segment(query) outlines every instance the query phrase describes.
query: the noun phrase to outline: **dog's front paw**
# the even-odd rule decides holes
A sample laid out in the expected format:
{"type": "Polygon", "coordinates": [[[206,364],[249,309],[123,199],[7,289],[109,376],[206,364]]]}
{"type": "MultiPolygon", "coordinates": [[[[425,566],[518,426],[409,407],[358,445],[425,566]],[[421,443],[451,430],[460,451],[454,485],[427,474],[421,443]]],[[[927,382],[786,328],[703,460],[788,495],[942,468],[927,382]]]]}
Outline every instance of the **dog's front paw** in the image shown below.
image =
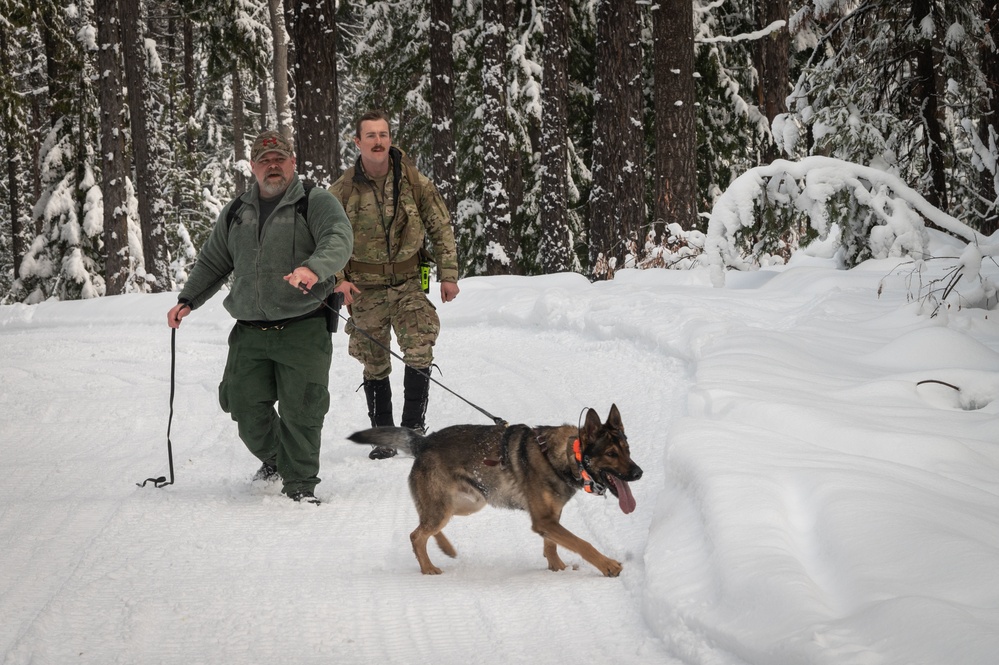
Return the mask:
{"type": "Polygon", "coordinates": [[[432,564],[427,566],[421,566],[421,573],[425,575],[441,575],[443,571],[437,567],[432,564]]]}
{"type": "Polygon", "coordinates": [[[615,560],[611,559],[607,559],[600,568],[604,575],[610,577],[618,577],[623,568],[622,564],[615,560]]]}

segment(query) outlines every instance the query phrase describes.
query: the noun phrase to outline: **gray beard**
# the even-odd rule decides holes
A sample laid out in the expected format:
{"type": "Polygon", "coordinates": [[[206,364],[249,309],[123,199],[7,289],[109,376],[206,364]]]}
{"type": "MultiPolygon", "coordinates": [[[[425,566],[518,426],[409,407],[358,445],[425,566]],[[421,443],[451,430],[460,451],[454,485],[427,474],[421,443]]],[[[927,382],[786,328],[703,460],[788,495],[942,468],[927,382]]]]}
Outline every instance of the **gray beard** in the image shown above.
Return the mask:
{"type": "Polygon", "coordinates": [[[273,181],[265,177],[263,181],[259,183],[261,194],[266,198],[272,198],[284,192],[288,185],[288,181],[283,177],[276,181],[273,181]]]}

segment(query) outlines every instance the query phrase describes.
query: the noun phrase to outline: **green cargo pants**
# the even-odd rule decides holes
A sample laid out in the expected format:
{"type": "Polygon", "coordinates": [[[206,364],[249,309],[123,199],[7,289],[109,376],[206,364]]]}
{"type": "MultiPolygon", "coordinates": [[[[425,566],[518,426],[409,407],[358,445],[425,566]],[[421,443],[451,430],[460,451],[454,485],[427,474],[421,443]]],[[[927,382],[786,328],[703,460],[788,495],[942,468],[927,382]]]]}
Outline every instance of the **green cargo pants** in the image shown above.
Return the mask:
{"type": "Polygon", "coordinates": [[[418,276],[397,285],[359,285],[360,291],[350,309],[351,318],[344,330],[350,335],[348,353],[364,365],[364,379],[377,380],[390,376],[391,368],[391,357],[389,352],[355,329],[360,328],[386,347],[390,347],[391,341],[390,332],[394,331],[406,365],[418,368],[427,368],[433,363],[433,348],[440,331],[440,321],[435,307],[422,290],[418,276]]]}
{"type": "Polygon", "coordinates": [[[330,404],[328,385],[332,354],[332,340],[322,316],[289,323],[281,329],[272,328],[264,330],[237,322],[229,335],[229,352],[219,392],[220,405],[238,425],[239,436],[251,453],[261,461],[274,463],[284,483],[283,492],[289,494],[303,490],[312,490],[320,481],[318,477],[322,426],[330,404]]]}

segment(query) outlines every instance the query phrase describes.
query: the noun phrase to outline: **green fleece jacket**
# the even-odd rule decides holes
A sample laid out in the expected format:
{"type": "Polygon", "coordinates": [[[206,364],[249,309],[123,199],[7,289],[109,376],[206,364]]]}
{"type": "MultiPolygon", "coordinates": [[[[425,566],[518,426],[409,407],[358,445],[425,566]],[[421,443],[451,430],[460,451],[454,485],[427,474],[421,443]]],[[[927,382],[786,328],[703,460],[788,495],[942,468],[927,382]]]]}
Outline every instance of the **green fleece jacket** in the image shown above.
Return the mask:
{"type": "Polygon", "coordinates": [[[179,301],[187,302],[194,310],[219,291],[227,277],[232,275],[231,290],[222,304],[236,320],[275,321],[306,315],[320,307],[317,297],[324,298],[333,290],[335,273],[343,269],[352,254],[353,231],[342,206],[328,191],[315,186],[310,193],[307,221],[296,213],[296,203],[306,194],[299,177],[295,175],[283,197],[261,230],[259,215],[259,189],[256,183],[240,198],[244,203],[230,225],[227,219],[232,202],[223,209],[180,294],[179,301]],[[320,281],[312,290],[313,295],[305,294],[287,283],[283,277],[302,265],[317,274],[320,281]]]}

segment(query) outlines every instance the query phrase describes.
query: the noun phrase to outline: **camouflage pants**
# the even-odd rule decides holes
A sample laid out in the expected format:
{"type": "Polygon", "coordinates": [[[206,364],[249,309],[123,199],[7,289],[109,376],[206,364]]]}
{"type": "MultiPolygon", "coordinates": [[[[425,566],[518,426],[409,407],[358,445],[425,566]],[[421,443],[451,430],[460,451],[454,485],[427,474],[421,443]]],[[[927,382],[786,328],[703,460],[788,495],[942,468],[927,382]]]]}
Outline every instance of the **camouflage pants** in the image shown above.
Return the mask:
{"type": "Polygon", "coordinates": [[[391,354],[373,342],[355,328],[360,328],[386,347],[390,347],[391,342],[390,331],[394,331],[406,365],[418,368],[428,368],[433,362],[433,347],[440,332],[440,322],[435,307],[422,290],[418,277],[396,285],[358,286],[361,290],[350,308],[351,318],[344,330],[350,335],[349,354],[364,364],[364,379],[377,380],[387,377],[391,371],[391,354]]]}

